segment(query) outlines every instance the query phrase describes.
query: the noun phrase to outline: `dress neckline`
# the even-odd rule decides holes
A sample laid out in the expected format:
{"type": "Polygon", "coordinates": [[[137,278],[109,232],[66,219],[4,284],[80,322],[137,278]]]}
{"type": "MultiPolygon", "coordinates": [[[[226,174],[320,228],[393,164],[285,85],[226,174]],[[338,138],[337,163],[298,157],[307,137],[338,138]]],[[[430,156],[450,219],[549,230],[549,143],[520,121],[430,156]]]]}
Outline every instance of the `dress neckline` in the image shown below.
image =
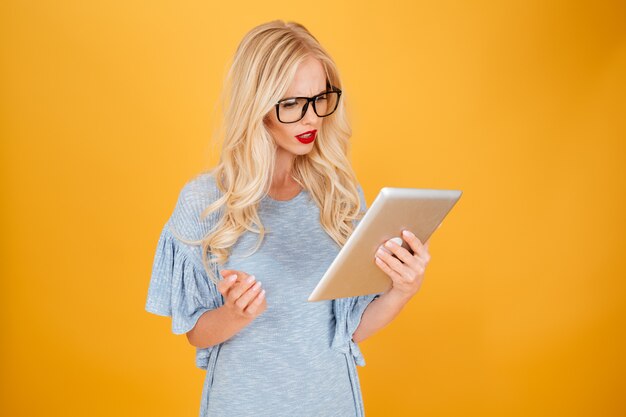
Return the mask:
{"type": "Polygon", "coordinates": [[[277,200],[273,198],[268,194],[266,194],[265,198],[269,201],[273,203],[281,204],[285,204],[293,202],[301,198],[306,192],[307,191],[303,188],[302,188],[299,193],[295,196],[288,200],[277,200]]]}

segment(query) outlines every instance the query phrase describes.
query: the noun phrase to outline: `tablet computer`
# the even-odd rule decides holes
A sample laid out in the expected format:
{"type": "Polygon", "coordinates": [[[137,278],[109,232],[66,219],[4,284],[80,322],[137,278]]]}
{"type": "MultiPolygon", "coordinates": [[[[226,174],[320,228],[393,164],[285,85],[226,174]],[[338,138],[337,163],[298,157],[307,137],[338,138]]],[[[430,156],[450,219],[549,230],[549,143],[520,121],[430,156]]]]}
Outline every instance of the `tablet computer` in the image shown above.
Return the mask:
{"type": "Polygon", "coordinates": [[[373,203],[352,233],[309,297],[307,301],[317,301],[386,292],[392,285],[391,279],[375,263],[375,254],[379,247],[391,238],[400,238],[395,240],[412,253],[409,245],[402,240],[401,232],[404,228],[413,231],[423,244],[428,240],[459,199],[463,191],[457,190],[424,189],[384,187],[380,191],[373,203]]]}

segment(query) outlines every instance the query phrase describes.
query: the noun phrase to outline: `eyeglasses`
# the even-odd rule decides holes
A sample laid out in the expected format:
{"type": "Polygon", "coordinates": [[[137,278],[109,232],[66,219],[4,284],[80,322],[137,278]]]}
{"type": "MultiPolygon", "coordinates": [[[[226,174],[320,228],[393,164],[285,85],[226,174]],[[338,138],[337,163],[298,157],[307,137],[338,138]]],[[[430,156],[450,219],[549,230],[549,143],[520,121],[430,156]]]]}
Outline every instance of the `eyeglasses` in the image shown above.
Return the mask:
{"type": "Polygon", "coordinates": [[[293,123],[297,122],[303,118],[307,111],[309,103],[313,103],[313,110],[318,117],[325,117],[330,115],[336,110],[342,91],[336,87],[331,90],[323,92],[313,97],[293,97],[280,100],[275,106],[278,120],[283,123],[293,123]]]}

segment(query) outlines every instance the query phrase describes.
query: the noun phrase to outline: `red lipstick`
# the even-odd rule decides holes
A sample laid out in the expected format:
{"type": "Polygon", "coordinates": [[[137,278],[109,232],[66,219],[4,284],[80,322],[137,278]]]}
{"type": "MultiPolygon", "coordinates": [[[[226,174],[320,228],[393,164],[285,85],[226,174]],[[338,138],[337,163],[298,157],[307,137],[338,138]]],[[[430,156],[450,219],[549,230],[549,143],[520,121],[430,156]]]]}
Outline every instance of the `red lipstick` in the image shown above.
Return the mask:
{"type": "Polygon", "coordinates": [[[317,130],[311,130],[295,136],[301,143],[306,144],[313,142],[315,139],[317,130]],[[305,136],[310,135],[307,137],[305,136]]]}

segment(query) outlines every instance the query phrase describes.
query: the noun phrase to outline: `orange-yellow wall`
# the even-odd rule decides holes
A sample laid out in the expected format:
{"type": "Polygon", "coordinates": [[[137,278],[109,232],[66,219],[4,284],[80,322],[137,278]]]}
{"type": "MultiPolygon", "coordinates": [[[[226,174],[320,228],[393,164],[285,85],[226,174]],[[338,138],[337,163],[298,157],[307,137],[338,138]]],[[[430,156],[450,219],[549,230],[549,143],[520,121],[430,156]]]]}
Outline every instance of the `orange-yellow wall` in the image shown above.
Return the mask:
{"type": "Polygon", "coordinates": [[[626,90],[626,4],[622,1],[452,1],[344,2],[152,2],[112,1],[5,1],[0,8],[0,110],[2,207],[0,415],[7,416],[197,416],[204,373],[194,366],[194,351],[184,337],[170,334],[170,321],[143,311],[157,237],[186,179],[217,162],[219,146],[209,145],[217,121],[215,108],[225,69],[241,37],[253,26],[279,17],[305,24],[332,54],[341,71],[354,129],[351,157],[370,205],[381,186],[461,189],[465,193],[430,242],[431,261],[421,290],[392,324],[361,344],[368,366],[359,369],[367,416],[621,416],[626,414],[625,194],[626,90]]]}

